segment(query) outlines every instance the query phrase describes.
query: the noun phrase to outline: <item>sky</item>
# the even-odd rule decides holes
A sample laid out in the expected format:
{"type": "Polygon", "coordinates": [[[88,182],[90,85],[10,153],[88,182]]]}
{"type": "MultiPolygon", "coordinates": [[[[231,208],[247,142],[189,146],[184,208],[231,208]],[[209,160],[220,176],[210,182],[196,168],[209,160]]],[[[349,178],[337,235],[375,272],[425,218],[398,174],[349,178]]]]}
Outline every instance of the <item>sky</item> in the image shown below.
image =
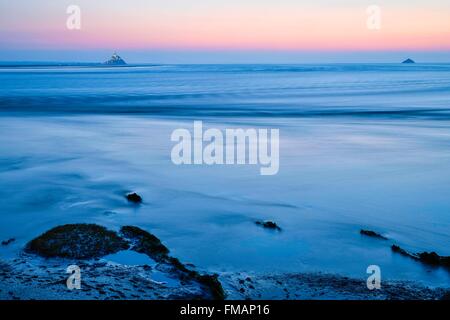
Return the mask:
{"type": "Polygon", "coordinates": [[[450,0],[322,0],[307,1],[297,0],[57,0],[0,0],[0,61],[65,61],[96,62],[105,60],[116,50],[126,61],[134,63],[255,63],[360,62],[396,62],[408,57],[425,62],[450,62],[450,0]],[[74,18],[66,9],[75,4],[80,10],[80,29],[67,28],[67,20],[74,18]]]}

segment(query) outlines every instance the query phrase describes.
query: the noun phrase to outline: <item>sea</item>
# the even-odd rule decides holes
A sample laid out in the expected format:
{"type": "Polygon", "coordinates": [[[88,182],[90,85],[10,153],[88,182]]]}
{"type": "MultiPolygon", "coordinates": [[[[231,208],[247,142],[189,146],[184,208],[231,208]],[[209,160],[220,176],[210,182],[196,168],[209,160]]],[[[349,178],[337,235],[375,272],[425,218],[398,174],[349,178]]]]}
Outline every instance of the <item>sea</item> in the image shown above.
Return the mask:
{"type": "Polygon", "coordinates": [[[425,265],[391,251],[391,245],[395,244],[412,253],[434,251],[443,256],[450,256],[450,64],[320,64],[286,65],[132,65],[121,67],[75,65],[2,63],[0,67],[0,240],[15,239],[10,245],[0,247],[0,259],[12,259],[20,253],[28,241],[54,226],[69,223],[96,223],[117,231],[123,225],[138,226],[156,235],[171,251],[172,255],[207,272],[241,272],[264,274],[318,272],[361,278],[368,278],[367,268],[372,265],[380,266],[382,279],[412,281],[435,287],[450,286],[450,272],[442,268],[425,265]],[[171,158],[173,130],[183,128],[193,131],[193,121],[202,121],[204,128],[279,129],[279,172],[274,175],[261,175],[259,165],[174,164],[171,158]],[[128,192],[136,192],[144,198],[141,205],[130,204],[124,197],[128,192]],[[360,235],[360,229],[374,230],[389,239],[383,240],[360,235]],[[274,221],[282,231],[264,229],[255,221],[274,221]]]}

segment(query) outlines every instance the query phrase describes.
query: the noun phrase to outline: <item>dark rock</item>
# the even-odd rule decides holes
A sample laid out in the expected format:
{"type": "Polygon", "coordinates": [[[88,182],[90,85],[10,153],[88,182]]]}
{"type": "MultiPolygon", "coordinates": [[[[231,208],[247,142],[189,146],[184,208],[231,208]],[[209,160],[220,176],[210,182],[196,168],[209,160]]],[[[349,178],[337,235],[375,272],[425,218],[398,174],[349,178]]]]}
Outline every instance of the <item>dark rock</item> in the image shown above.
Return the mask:
{"type": "Polygon", "coordinates": [[[396,253],[398,253],[404,256],[410,257],[414,259],[418,259],[412,255],[405,250],[398,246],[394,244],[391,246],[391,250],[396,253]]]}
{"type": "Polygon", "coordinates": [[[401,63],[406,64],[414,64],[415,62],[415,61],[409,58],[405,60],[401,63]]]}
{"type": "Polygon", "coordinates": [[[448,291],[444,293],[440,299],[441,300],[450,301],[450,291],[448,291]]]}
{"type": "Polygon", "coordinates": [[[441,265],[446,266],[444,267],[450,268],[450,256],[441,256],[441,265]]]}
{"type": "Polygon", "coordinates": [[[148,270],[152,270],[152,267],[146,264],[142,266],[143,270],[150,271],[148,270]]]}
{"type": "Polygon", "coordinates": [[[169,251],[167,247],[163,245],[157,237],[152,234],[137,227],[131,226],[125,226],[120,229],[121,235],[132,242],[132,250],[142,253],[146,254],[152,258],[157,261],[161,261],[168,258],[169,251]]]}
{"type": "MultiPolygon", "coordinates": [[[[176,258],[169,256],[169,249],[161,243],[157,237],[150,233],[137,227],[131,226],[125,226],[121,228],[119,235],[115,232],[94,224],[69,224],[56,227],[46,232],[28,243],[25,249],[27,252],[36,254],[46,257],[55,257],[79,259],[92,259],[100,257],[120,251],[130,249],[145,254],[158,262],[161,267],[170,267],[174,275],[178,275],[182,281],[191,282],[196,282],[203,288],[205,295],[203,298],[216,299],[225,299],[225,293],[219,280],[217,275],[201,274],[194,270],[190,270],[176,258]]],[[[150,266],[144,267],[144,270],[150,270],[150,266]]]]}
{"type": "Polygon", "coordinates": [[[0,243],[5,246],[6,246],[15,241],[15,238],[11,238],[6,240],[5,240],[0,243]]]}
{"type": "Polygon", "coordinates": [[[140,197],[137,193],[131,193],[126,195],[127,200],[134,203],[141,203],[142,201],[141,195],[140,197]]]}
{"type": "Polygon", "coordinates": [[[222,286],[219,280],[218,281],[218,276],[219,275],[216,274],[212,275],[200,275],[196,276],[196,279],[202,284],[207,287],[210,291],[213,299],[219,300],[223,300],[226,296],[222,286]]]}
{"type": "Polygon", "coordinates": [[[122,236],[130,241],[132,245],[131,250],[146,254],[157,262],[168,264],[174,268],[182,278],[189,280],[196,280],[207,290],[212,298],[222,300],[225,298],[225,293],[219,280],[218,279],[218,275],[203,275],[194,270],[190,270],[182,263],[177,258],[169,256],[169,249],[163,245],[157,237],[150,233],[137,227],[131,226],[125,226],[121,228],[120,232],[122,236]]]}
{"type": "Polygon", "coordinates": [[[435,252],[423,252],[421,253],[416,254],[416,255],[421,262],[432,265],[441,266],[445,267],[450,268],[450,256],[440,256],[435,252]]]}
{"type": "Polygon", "coordinates": [[[419,260],[425,263],[435,265],[439,265],[440,263],[441,257],[435,252],[429,252],[431,253],[425,252],[421,252],[423,253],[419,253],[418,256],[419,260]]]}
{"type": "Polygon", "coordinates": [[[392,251],[396,252],[408,257],[426,264],[437,266],[441,266],[443,267],[450,268],[450,256],[440,256],[435,252],[426,252],[418,253],[414,254],[410,253],[396,245],[392,245],[392,251]]]}
{"type": "Polygon", "coordinates": [[[195,271],[192,271],[187,268],[186,267],[183,263],[180,262],[178,258],[167,256],[166,261],[173,266],[177,270],[187,274],[190,276],[197,274],[195,271]]]}
{"type": "Polygon", "coordinates": [[[104,227],[93,224],[68,224],[66,225],[58,226],[46,232],[28,243],[25,250],[31,253],[37,254],[44,257],[54,257],[84,259],[90,259],[100,257],[123,250],[128,249],[129,245],[125,240],[118,236],[116,232],[108,230],[104,227]]]}
{"type": "Polygon", "coordinates": [[[270,229],[281,231],[281,229],[275,222],[269,221],[256,221],[255,223],[265,228],[270,229]]]}
{"type": "Polygon", "coordinates": [[[361,235],[363,235],[375,238],[386,240],[388,240],[388,239],[380,234],[370,230],[367,230],[361,229],[360,232],[361,235]]]}

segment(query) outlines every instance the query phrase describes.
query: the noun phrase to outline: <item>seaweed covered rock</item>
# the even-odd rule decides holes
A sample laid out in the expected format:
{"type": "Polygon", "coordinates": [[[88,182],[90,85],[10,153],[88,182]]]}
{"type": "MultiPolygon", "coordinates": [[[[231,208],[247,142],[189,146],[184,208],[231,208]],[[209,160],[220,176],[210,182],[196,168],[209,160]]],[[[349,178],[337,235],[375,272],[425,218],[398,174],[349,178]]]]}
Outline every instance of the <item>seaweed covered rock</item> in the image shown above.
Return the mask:
{"type": "Polygon", "coordinates": [[[201,284],[209,294],[212,299],[225,299],[225,293],[217,275],[200,274],[198,271],[188,269],[185,265],[176,258],[169,255],[169,249],[154,235],[146,231],[134,226],[125,226],[120,229],[120,234],[131,243],[131,250],[133,250],[147,255],[156,261],[162,263],[169,265],[179,276],[188,281],[195,281],[201,284]]]}
{"type": "Polygon", "coordinates": [[[148,255],[158,263],[158,267],[171,273],[187,283],[195,283],[201,287],[204,293],[204,299],[225,299],[225,293],[219,280],[217,275],[201,274],[197,271],[188,268],[176,258],[169,256],[169,249],[161,243],[157,237],[150,233],[137,227],[131,226],[125,226],[121,228],[119,234],[104,227],[93,224],[68,224],[53,228],[28,243],[25,249],[27,252],[37,254],[44,257],[54,257],[78,259],[86,259],[97,258],[123,250],[130,249],[134,251],[148,255]]]}
{"type": "Polygon", "coordinates": [[[256,221],[255,224],[263,227],[267,229],[269,229],[281,231],[281,229],[275,222],[269,221],[256,221]]]}
{"type": "Polygon", "coordinates": [[[133,203],[138,204],[142,202],[142,197],[136,193],[129,193],[131,194],[127,194],[126,197],[128,201],[133,203]]]}
{"type": "Polygon", "coordinates": [[[44,257],[55,257],[81,259],[88,259],[101,257],[110,254],[129,248],[128,242],[119,236],[116,232],[109,230],[104,227],[94,224],[68,224],[55,227],[29,242],[26,247],[26,252],[37,254],[44,257]]]}
{"type": "Polygon", "coordinates": [[[223,300],[226,296],[222,286],[219,280],[218,281],[218,276],[217,274],[211,275],[202,275],[198,274],[195,276],[198,281],[209,289],[213,299],[219,300],[223,300]]]}
{"type": "Polygon", "coordinates": [[[361,235],[363,235],[367,236],[384,240],[388,240],[387,238],[376,232],[369,230],[367,230],[361,229],[360,232],[361,235]]]}
{"type": "Polygon", "coordinates": [[[146,254],[152,258],[157,261],[161,261],[167,258],[169,251],[167,247],[163,245],[157,237],[150,233],[137,227],[131,226],[125,226],[121,228],[120,232],[122,236],[131,241],[133,250],[142,253],[146,254]]]}

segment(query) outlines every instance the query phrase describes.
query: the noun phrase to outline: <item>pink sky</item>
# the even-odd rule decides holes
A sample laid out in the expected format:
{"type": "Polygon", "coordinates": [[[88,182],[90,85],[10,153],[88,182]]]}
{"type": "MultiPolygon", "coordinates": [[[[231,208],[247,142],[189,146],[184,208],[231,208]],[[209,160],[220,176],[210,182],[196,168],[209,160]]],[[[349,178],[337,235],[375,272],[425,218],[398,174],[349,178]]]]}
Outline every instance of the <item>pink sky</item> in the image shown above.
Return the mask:
{"type": "Polygon", "coordinates": [[[41,7],[34,16],[25,7],[15,8],[0,24],[0,44],[4,47],[14,48],[57,49],[83,48],[87,49],[102,48],[142,49],[220,49],[320,50],[450,50],[450,10],[440,10],[435,6],[421,7],[381,6],[381,30],[369,30],[366,25],[367,15],[366,6],[356,5],[342,7],[277,5],[275,4],[214,6],[174,10],[169,7],[157,6],[149,8],[140,1],[139,6],[123,8],[119,4],[108,8],[103,11],[89,4],[81,5],[82,30],[67,30],[65,23],[67,16],[64,6],[41,7]]]}

